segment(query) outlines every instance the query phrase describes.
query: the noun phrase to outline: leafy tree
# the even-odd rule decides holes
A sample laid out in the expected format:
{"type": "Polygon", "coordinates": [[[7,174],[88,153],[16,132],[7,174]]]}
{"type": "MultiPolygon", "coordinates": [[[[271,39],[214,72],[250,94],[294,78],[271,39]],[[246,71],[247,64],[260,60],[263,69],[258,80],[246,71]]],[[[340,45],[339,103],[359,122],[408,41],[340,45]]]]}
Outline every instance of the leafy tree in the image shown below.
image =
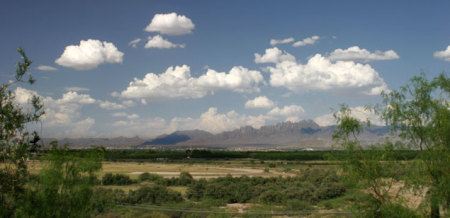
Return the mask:
{"type": "Polygon", "coordinates": [[[26,83],[33,84],[35,81],[30,74],[27,74],[32,62],[28,58],[23,50],[19,47],[18,51],[23,59],[17,63],[15,76],[15,80],[6,84],[0,85],[0,216],[5,217],[12,216],[15,210],[18,206],[18,201],[24,192],[28,176],[26,161],[30,155],[30,139],[38,139],[36,131],[30,134],[26,128],[27,124],[39,121],[40,117],[44,114],[41,101],[38,96],[33,96],[30,101],[30,105],[28,110],[23,109],[15,100],[15,96],[11,90],[12,86],[18,83],[26,83]]]}
{"type": "Polygon", "coordinates": [[[66,149],[59,149],[55,141],[53,147],[42,160],[43,167],[38,175],[30,175],[27,169],[27,161],[32,153],[38,150],[39,135],[35,132],[30,134],[27,129],[27,125],[39,121],[44,114],[43,105],[40,98],[33,95],[26,106],[19,105],[11,89],[16,83],[28,83],[32,85],[35,81],[28,72],[32,63],[21,48],[17,49],[23,59],[18,62],[15,75],[15,80],[0,86],[0,217],[88,217],[93,209],[92,195],[94,185],[98,183],[95,174],[100,168],[104,150],[100,149],[89,152],[71,152],[66,149]]]}
{"type": "MultiPolygon", "coordinates": [[[[390,129],[394,136],[398,136],[403,140],[394,143],[389,141],[383,144],[369,146],[363,153],[364,148],[358,138],[358,134],[362,132],[365,125],[371,126],[369,121],[365,124],[352,117],[350,109],[346,105],[342,105],[340,111],[333,114],[338,124],[332,138],[347,151],[346,163],[344,167],[351,181],[363,182],[368,186],[373,198],[367,214],[372,216],[386,216],[390,211],[394,211],[403,206],[392,203],[392,197],[388,191],[397,179],[405,179],[408,185],[419,188],[428,188],[427,199],[430,206],[430,217],[440,217],[440,207],[448,209],[450,205],[450,184],[449,165],[450,155],[449,151],[450,127],[450,105],[448,101],[450,93],[450,82],[446,74],[442,74],[429,82],[423,73],[421,76],[413,77],[408,85],[387,93],[382,93],[383,102],[374,108],[390,129]],[[404,149],[403,143],[408,144],[407,148],[420,149],[418,158],[407,163],[401,162],[397,153],[398,149],[404,149]],[[398,169],[409,168],[408,172],[398,173],[398,169]],[[402,178],[403,174],[409,174],[402,178]]],[[[402,214],[409,214],[408,209],[403,207],[402,214]]]]}
{"type": "Polygon", "coordinates": [[[450,151],[450,104],[449,100],[450,94],[450,81],[446,74],[441,74],[429,82],[423,73],[419,76],[413,77],[408,85],[400,88],[400,90],[382,94],[383,98],[383,102],[381,105],[380,115],[391,129],[393,133],[397,133],[412,149],[420,149],[420,155],[416,162],[418,171],[410,180],[415,187],[429,187],[428,194],[427,192],[431,213],[431,217],[440,217],[440,206],[447,210],[450,206],[450,151]]]}
{"type": "Polygon", "coordinates": [[[94,186],[99,183],[96,173],[101,169],[101,162],[103,158],[103,149],[94,149],[81,155],[75,152],[71,152],[65,148],[58,148],[56,141],[53,141],[51,149],[41,162],[43,164],[43,168],[36,177],[34,181],[30,181],[24,197],[21,202],[21,205],[16,212],[16,216],[21,217],[89,217],[91,212],[96,208],[92,208],[93,202],[92,202],[94,190],[94,186]]]}

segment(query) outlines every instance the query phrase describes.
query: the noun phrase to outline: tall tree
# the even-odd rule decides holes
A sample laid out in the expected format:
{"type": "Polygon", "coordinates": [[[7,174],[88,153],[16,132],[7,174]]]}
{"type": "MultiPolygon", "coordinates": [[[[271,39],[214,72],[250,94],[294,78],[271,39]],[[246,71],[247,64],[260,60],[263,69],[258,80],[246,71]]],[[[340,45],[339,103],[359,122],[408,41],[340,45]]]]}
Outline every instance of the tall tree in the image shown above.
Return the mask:
{"type": "Polygon", "coordinates": [[[393,133],[398,134],[412,148],[421,150],[417,167],[418,171],[417,175],[411,177],[414,185],[429,188],[427,195],[430,207],[430,211],[431,217],[440,217],[440,206],[447,210],[450,205],[450,112],[450,81],[445,72],[441,74],[430,82],[423,73],[419,76],[413,77],[408,85],[402,87],[398,90],[382,94],[383,98],[383,103],[379,105],[381,117],[391,129],[393,133]]]}
{"type": "MultiPolygon", "coordinates": [[[[388,191],[392,185],[392,181],[402,179],[406,184],[421,190],[427,189],[426,202],[429,206],[428,214],[432,217],[440,217],[440,207],[447,211],[450,205],[450,154],[449,150],[450,128],[450,81],[444,72],[429,82],[424,73],[412,78],[409,83],[398,90],[382,93],[383,101],[374,107],[375,111],[390,129],[393,135],[402,139],[396,143],[388,141],[386,143],[363,148],[357,136],[363,129],[363,124],[358,120],[352,117],[350,109],[345,105],[341,106],[341,110],[335,113],[335,118],[338,124],[333,137],[338,144],[342,145],[348,154],[345,166],[346,172],[356,181],[366,182],[376,203],[374,216],[381,216],[386,215],[393,216],[392,212],[400,209],[399,205],[393,204],[392,199],[388,191]],[[399,148],[407,148],[421,151],[416,159],[408,162],[397,161],[395,150],[399,148]],[[406,167],[408,169],[405,177],[399,178],[401,174],[395,171],[406,167]]],[[[397,213],[398,216],[413,215],[403,208],[404,214],[397,213]]]]}
{"type": "Polygon", "coordinates": [[[38,96],[33,96],[30,100],[31,110],[25,110],[19,106],[15,100],[15,96],[10,88],[18,83],[26,83],[33,84],[34,80],[31,75],[27,73],[31,65],[32,61],[28,59],[24,51],[20,47],[18,51],[22,57],[22,60],[18,62],[15,75],[15,80],[0,86],[0,215],[4,217],[11,216],[17,206],[17,201],[24,192],[28,174],[26,162],[29,156],[30,140],[38,137],[36,132],[30,134],[26,129],[27,124],[39,121],[40,117],[44,114],[41,101],[38,96]]]}

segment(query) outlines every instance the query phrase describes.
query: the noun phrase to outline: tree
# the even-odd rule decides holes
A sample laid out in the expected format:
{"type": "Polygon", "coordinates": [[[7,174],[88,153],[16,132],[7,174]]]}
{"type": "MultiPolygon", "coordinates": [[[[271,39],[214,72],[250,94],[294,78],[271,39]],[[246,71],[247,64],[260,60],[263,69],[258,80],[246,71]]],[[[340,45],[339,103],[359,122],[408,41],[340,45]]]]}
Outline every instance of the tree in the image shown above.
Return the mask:
{"type": "MultiPolygon", "coordinates": [[[[382,94],[383,102],[374,107],[375,111],[385,122],[394,136],[400,137],[401,141],[395,142],[388,141],[384,144],[370,146],[365,152],[357,136],[363,129],[363,124],[358,120],[352,117],[350,109],[346,105],[341,106],[341,110],[334,114],[338,125],[333,137],[338,144],[342,145],[349,155],[345,167],[349,175],[353,177],[353,181],[362,181],[368,184],[375,201],[375,212],[380,216],[390,211],[394,211],[400,208],[398,204],[393,204],[388,191],[395,179],[402,179],[409,185],[416,188],[428,188],[426,201],[428,201],[430,217],[440,217],[440,208],[448,209],[450,205],[450,167],[449,141],[450,137],[450,105],[448,100],[450,93],[450,82],[447,75],[443,73],[431,81],[427,80],[425,74],[413,77],[407,85],[396,90],[382,94]],[[407,163],[397,161],[396,152],[399,148],[404,148],[404,142],[407,148],[420,150],[419,155],[416,159],[407,163]],[[407,167],[407,177],[399,178],[400,174],[395,170],[407,167]]],[[[404,214],[410,214],[410,211],[404,210],[404,214]]]]}
{"type": "Polygon", "coordinates": [[[411,182],[417,187],[429,187],[427,195],[430,207],[431,217],[440,217],[440,206],[447,210],[450,206],[450,131],[450,81],[446,74],[442,73],[431,81],[428,81],[423,72],[420,76],[413,77],[408,85],[404,86],[400,90],[382,94],[383,98],[380,113],[381,117],[391,129],[392,133],[397,133],[411,148],[420,150],[420,156],[417,161],[417,174],[413,176],[411,182]]]}
{"type": "Polygon", "coordinates": [[[36,131],[30,134],[27,130],[27,125],[39,121],[44,114],[43,105],[40,98],[33,95],[28,105],[21,106],[15,100],[15,96],[11,90],[12,86],[18,83],[34,84],[34,79],[27,73],[30,68],[31,62],[21,48],[17,50],[21,55],[23,60],[18,62],[14,81],[0,86],[0,217],[88,217],[93,209],[93,188],[97,181],[95,173],[100,170],[104,151],[100,149],[94,149],[90,151],[77,153],[69,151],[65,148],[58,148],[57,143],[53,142],[53,148],[41,160],[43,168],[38,175],[31,175],[27,169],[27,162],[32,152],[36,151],[39,147],[37,143],[40,139],[36,131]]]}
{"type": "Polygon", "coordinates": [[[20,202],[20,206],[16,211],[15,215],[18,217],[90,217],[92,211],[97,208],[92,208],[93,203],[94,186],[99,183],[96,173],[101,169],[101,162],[103,159],[103,149],[99,148],[88,151],[79,151],[81,152],[70,151],[66,148],[58,148],[57,141],[52,141],[52,148],[41,161],[43,167],[36,177],[28,182],[29,186],[20,202]]]}
{"type": "Polygon", "coordinates": [[[362,214],[367,217],[381,217],[387,214],[382,214],[383,209],[390,207],[393,204],[392,197],[388,192],[400,175],[395,173],[395,169],[401,164],[395,156],[395,145],[389,142],[382,144],[372,145],[368,147],[364,147],[357,136],[363,131],[365,126],[370,127],[370,120],[363,123],[359,120],[351,116],[351,111],[347,105],[341,105],[341,109],[333,114],[338,125],[333,134],[333,140],[345,150],[345,155],[340,154],[337,158],[344,158],[344,163],[343,167],[346,180],[353,185],[361,185],[368,188],[371,198],[362,202],[357,202],[359,209],[358,213],[362,214]]]}
{"type": "Polygon", "coordinates": [[[22,57],[22,61],[18,62],[16,67],[15,80],[6,84],[0,85],[0,215],[4,217],[11,216],[17,207],[18,200],[24,192],[25,186],[28,176],[26,161],[30,154],[30,138],[36,139],[38,137],[36,132],[30,134],[26,129],[27,124],[39,121],[40,117],[44,114],[43,106],[39,97],[33,96],[30,102],[31,109],[26,111],[16,103],[15,96],[11,90],[12,86],[18,83],[26,83],[33,84],[34,80],[31,75],[27,73],[31,65],[32,61],[28,59],[24,51],[20,47],[18,51],[22,57]]]}

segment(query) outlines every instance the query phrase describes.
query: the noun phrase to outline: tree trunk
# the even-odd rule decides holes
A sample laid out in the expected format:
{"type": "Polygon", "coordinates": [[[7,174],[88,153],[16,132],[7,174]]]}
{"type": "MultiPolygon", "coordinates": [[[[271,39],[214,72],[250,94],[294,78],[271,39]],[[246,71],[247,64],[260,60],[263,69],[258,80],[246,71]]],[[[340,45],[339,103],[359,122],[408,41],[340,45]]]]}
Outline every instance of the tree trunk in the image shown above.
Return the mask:
{"type": "Polygon", "coordinates": [[[431,190],[430,195],[431,193],[431,208],[430,206],[431,212],[431,218],[439,218],[440,216],[440,212],[438,199],[436,199],[436,194],[435,196],[434,190],[431,190]]]}

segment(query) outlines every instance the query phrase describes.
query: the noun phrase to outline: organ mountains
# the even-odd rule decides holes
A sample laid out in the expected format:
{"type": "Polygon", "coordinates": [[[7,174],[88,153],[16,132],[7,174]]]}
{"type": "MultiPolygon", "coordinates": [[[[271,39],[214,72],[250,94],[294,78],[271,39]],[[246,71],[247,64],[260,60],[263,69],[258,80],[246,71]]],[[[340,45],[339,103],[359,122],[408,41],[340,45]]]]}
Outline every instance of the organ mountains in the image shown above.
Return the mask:
{"type": "MultiPolygon", "coordinates": [[[[305,120],[298,122],[283,122],[273,125],[269,125],[258,128],[254,128],[250,126],[246,126],[230,131],[223,132],[218,134],[212,134],[208,132],[199,130],[185,131],[178,131],[171,134],[158,136],[157,138],[145,142],[141,145],[154,145],[177,146],[197,147],[236,148],[244,147],[261,148],[280,148],[303,149],[327,149],[331,147],[332,142],[331,138],[335,126],[322,127],[311,120],[305,120]]],[[[372,126],[369,128],[366,127],[360,138],[364,143],[373,143],[379,141],[385,136],[387,136],[388,131],[386,127],[372,126]]]]}
{"type": "MultiPolygon", "coordinates": [[[[327,149],[331,148],[332,142],[332,133],[336,126],[320,126],[311,120],[305,120],[298,122],[283,122],[272,125],[263,126],[259,128],[254,128],[250,126],[246,126],[230,131],[214,134],[200,130],[177,131],[170,134],[161,135],[153,139],[147,140],[137,137],[129,138],[125,137],[109,138],[67,138],[58,140],[60,144],[68,143],[71,146],[75,147],[95,145],[99,146],[116,147],[131,147],[161,146],[167,148],[202,148],[249,149],[270,149],[274,148],[283,149],[327,149]]],[[[388,136],[388,128],[384,127],[372,125],[370,128],[366,127],[359,138],[364,143],[372,143],[380,141],[386,136],[388,136]]],[[[45,139],[46,144],[53,139],[45,139]]]]}

